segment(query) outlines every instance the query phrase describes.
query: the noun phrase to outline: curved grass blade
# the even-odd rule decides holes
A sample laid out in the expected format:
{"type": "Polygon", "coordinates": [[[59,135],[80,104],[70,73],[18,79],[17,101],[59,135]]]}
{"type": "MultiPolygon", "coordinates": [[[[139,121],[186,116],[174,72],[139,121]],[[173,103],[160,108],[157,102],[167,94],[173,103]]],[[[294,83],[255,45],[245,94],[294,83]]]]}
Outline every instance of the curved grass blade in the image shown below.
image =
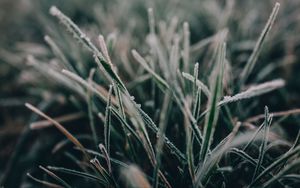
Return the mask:
{"type": "Polygon", "coordinates": [[[106,150],[104,145],[100,144],[99,143],[99,148],[105,158],[105,160],[106,160],[110,175],[111,173],[112,175],[112,169],[110,161],[110,158],[108,153],[107,150],[106,150]]]}
{"type": "Polygon", "coordinates": [[[96,176],[86,173],[74,170],[61,167],[48,166],[47,168],[53,171],[55,171],[64,173],[73,175],[87,179],[99,182],[100,183],[105,186],[107,186],[107,185],[106,181],[96,176]]]}
{"type": "MultiPolygon", "coordinates": [[[[68,114],[61,116],[53,118],[55,120],[60,123],[68,122],[73,121],[80,119],[84,117],[84,113],[80,112],[76,112],[74,113],[68,114]]],[[[35,130],[37,130],[47,128],[53,126],[52,123],[46,120],[39,120],[41,121],[37,121],[30,124],[30,129],[35,130]]]]}
{"type": "Polygon", "coordinates": [[[50,188],[63,188],[65,187],[52,183],[42,180],[38,179],[34,177],[29,173],[25,174],[31,179],[34,181],[43,185],[50,188]]]}
{"type": "Polygon", "coordinates": [[[49,170],[41,166],[38,167],[43,170],[45,172],[50,176],[55,179],[59,182],[65,187],[67,188],[71,188],[71,186],[62,179],[55,174],[49,170]]]}
{"type": "MultiPolygon", "coordinates": [[[[79,147],[83,152],[84,150],[84,149],[83,145],[79,142],[77,138],[75,137],[68,131],[59,123],[42,112],[38,109],[32,105],[28,103],[26,103],[25,106],[37,114],[41,116],[49,121],[61,132],[75,145],[79,147]]],[[[85,154],[88,159],[89,157],[85,154]]]]}

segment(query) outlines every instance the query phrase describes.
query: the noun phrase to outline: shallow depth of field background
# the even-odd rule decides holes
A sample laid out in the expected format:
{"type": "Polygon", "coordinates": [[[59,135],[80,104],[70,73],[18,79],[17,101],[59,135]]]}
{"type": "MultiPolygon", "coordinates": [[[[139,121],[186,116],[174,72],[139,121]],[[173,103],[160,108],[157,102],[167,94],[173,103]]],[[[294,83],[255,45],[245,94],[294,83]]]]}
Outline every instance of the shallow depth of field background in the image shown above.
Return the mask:
{"type": "MultiPolygon", "coordinates": [[[[45,35],[51,36],[55,39],[63,39],[58,42],[63,48],[83,63],[92,59],[86,51],[72,51],[80,48],[76,42],[65,44],[64,39],[70,41],[70,37],[56,19],[49,15],[49,9],[51,5],[55,5],[85,31],[94,41],[99,33],[107,36],[112,33],[117,35],[116,50],[112,56],[113,61],[117,66],[119,72],[125,72],[124,59],[131,61],[130,51],[134,48],[147,54],[147,47],[144,42],[149,30],[148,26],[147,9],[152,6],[157,24],[162,19],[170,23],[173,18],[177,16],[180,27],[184,21],[188,21],[191,29],[191,45],[213,35],[224,28],[228,28],[227,48],[227,55],[232,67],[232,77],[239,73],[254,46],[255,42],[258,38],[276,1],[270,0],[227,0],[106,0],[47,0],[0,0],[0,174],[8,173],[7,186],[30,186],[25,172],[34,171],[39,164],[52,164],[56,157],[51,158],[51,147],[60,139],[60,135],[54,130],[46,130],[30,132],[27,128],[31,120],[36,118],[24,105],[25,101],[43,106],[42,101],[54,101],[49,114],[54,117],[75,111],[67,105],[63,88],[37,74],[28,67],[27,62],[28,55],[39,57],[41,61],[50,61],[53,56],[44,40],[45,35]],[[16,150],[19,152],[14,164],[10,164],[16,150]],[[24,143],[18,148],[20,141],[24,143]]],[[[280,11],[271,32],[259,57],[254,73],[250,75],[251,82],[258,83],[281,77],[286,81],[286,85],[283,89],[255,98],[251,105],[251,110],[241,109],[245,114],[239,114],[241,120],[263,113],[263,109],[266,104],[272,112],[300,108],[300,0],[278,0],[281,4],[280,11]]],[[[287,141],[292,141],[296,136],[300,126],[300,115],[293,115],[282,121],[279,130],[287,141]]],[[[201,72],[206,68],[205,63],[209,57],[204,49],[198,56],[201,72]]],[[[122,79],[129,83],[135,78],[123,73],[122,79]]],[[[73,126],[80,126],[86,119],[81,119],[73,126]]],[[[133,63],[132,68],[138,65],[133,63]]],[[[142,97],[136,99],[142,100],[142,97]]]]}

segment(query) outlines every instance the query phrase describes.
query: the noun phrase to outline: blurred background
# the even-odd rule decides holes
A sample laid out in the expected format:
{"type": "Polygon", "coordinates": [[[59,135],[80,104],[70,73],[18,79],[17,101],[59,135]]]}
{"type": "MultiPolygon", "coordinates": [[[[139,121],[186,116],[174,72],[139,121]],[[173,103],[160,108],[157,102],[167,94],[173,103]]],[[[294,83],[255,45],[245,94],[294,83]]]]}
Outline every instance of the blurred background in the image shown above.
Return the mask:
{"type": "MultiPolygon", "coordinates": [[[[51,159],[51,148],[58,139],[55,132],[35,132],[28,129],[29,123],[34,121],[38,118],[23,106],[25,102],[36,104],[43,109],[50,107],[50,114],[55,117],[65,112],[72,112],[73,108],[67,105],[66,89],[57,85],[55,81],[44,77],[34,69],[28,65],[28,56],[33,56],[43,62],[56,63],[48,44],[44,41],[44,36],[48,35],[58,44],[69,60],[77,61],[87,67],[93,58],[84,50],[66,33],[64,28],[49,13],[49,8],[54,4],[73,20],[94,41],[98,34],[116,39],[115,50],[112,56],[113,61],[117,66],[123,79],[129,82],[133,80],[135,63],[131,64],[130,49],[137,48],[142,52],[147,53],[148,48],[144,40],[149,32],[148,25],[147,8],[153,8],[158,29],[163,29],[166,25],[181,25],[185,21],[189,22],[191,30],[191,44],[196,44],[214,35],[224,28],[228,28],[228,58],[232,67],[232,76],[239,72],[244,65],[260,34],[276,1],[270,0],[254,0],[248,1],[240,0],[127,0],[5,0],[0,0],[0,166],[1,182],[8,187],[28,187],[32,185],[26,181],[26,173],[36,166],[43,163],[55,163],[56,158],[51,159]],[[125,66],[129,63],[132,67],[125,66]]],[[[281,6],[279,15],[261,54],[254,72],[250,77],[251,82],[257,83],[276,78],[282,78],[286,80],[287,84],[285,88],[270,95],[265,95],[256,100],[251,111],[244,113],[249,117],[262,113],[263,106],[268,105],[271,111],[282,111],[290,109],[299,108],[300,104],[300,0],[280,0],[281,6]]],[[[294,138],[299,128],[299,117],[293,116],[283,121],[281,126],[289,140],[294,138]]],[[[202,67],[201,74],[205,74],[205,64],[211,55],[208,50],[202,49],[196,56],[202,67]]],[[[228,95],[234,91],[227,90],[228,95]]],[[[88,72],[81,73],[87,76],[88,72]]]]}

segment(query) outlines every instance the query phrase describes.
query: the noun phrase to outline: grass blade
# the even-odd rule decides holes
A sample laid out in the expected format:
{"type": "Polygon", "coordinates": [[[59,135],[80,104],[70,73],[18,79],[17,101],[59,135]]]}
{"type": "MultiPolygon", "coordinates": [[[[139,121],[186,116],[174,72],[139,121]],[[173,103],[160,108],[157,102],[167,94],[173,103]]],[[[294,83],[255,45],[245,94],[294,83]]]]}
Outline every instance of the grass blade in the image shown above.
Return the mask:
{"type": "Polygon", "coordinates": [[[201,88],[198,88],[197,92],[196,93],[196,100],[194,104],[193,115],[196,121],[198,118],[199,118],[201,110],[201,88]]]}
{"type": "Polygon", "coordinates": [[[102,179],[98,177],[91,174],[86,173],[74,170],[61,167],[48,166],[47,168],[53,171],[61,172],[64,173],[73,175],[87,179],[100,182],[102,185],[107,186],[107,183],[102,179]]]}
{"type": "Polygon", "coordinates": [[[51,37],[46,35],[44,38],[44,39],[50,47],[52,50],[55,56],[60,59],[66,69],[70,69],[68,70],[75,72],[75,70],[65,56],[61,50],[51,37]]]}
{"type": "Polygon", "coordinates": [[[190,62],[190,33],[189,26],[188,22],[184,22],[183,27],[183,35],[184,39],[182,40],[184,40],[183,57],[184,67],[184,71],[189,72],[190,62]]]}
{"type": "Polygon", "coordinates": [[[267,37],[268,37],[270,31],[273,25],[278,13],[280,5],[279,3],[276,3],[269,18],[267,23],[264,28],[257,42],[251,55],[246,64],[246,65],[241,74],[241,81],[243,85],[252,71],[254,67],[257,60],[259,54],[267,37]]]}
{"type": "MultiPolygon", "coordinates": [[[[91,89],[88,88],[87,93],[87,98],[88,110],[88,114],[90,125],[95,146],[99,143],[99,142],[98,138],[97,133],[94,122],[93,109],[93,97],[91,89]]],[[[92,83],[93,76],[95,72],[95,69],[91,69],[88,80],[89,85],[93,84],[92,83]]]]}
{"type": "Polygon", "coordinates": [[[159,130],[158,135],[158,139],[156,145],[156,165],[155,165],[153,178],[154,180],[153,187],[157,188],[159,183],[158,178],[158,174],[161,163],[161,158],[164,142],[165,133],[167,126],[167,117],[168,119],[167,113],[170,107],[172,101],[171,100],[170,94],[168,91],[165,95],[164,101],[161,112],[159,130]]]}
{"type": "Polygon", "coordinates": [[[194,83],[195,83],[195,81],[196,79],[196,83],[197,87],[201,88],[201,89],[203,92],[207,97],[208,98],[212,97],[211,96],[211,93],[206,85],[198,79],[193,76],[192,75],[188,73],[182,72],[182,76],[188,80],[194,83]]]}
{"type": "MultiPolygon", "coordinates": [[[[115,159],[111,157],[109,159],[111,163],[112,164],[117,165],[123,168],[127,168],[130,166],[125,163],[119,160],[115,159]]],[[[95,151],[87,149],[85,149],[86,152],[92,155],[94,155],[98,157],[106,160],[106,156],[95,151]]]]}
{"type": "Polygon", "coordinates": [[[277,79],[270,81],[260,84],[253,86],[246,90],[233,96],[225,96],[223,100],[218,103],[218,106],[222,106],[226,104],[238,101],[245,99],[248,99],[254,97],[259,96],[277,89],[281,88],[285,86],[285,81],[282,79],[277,79]]]}
{"type": "Polygon", "coordinates": [[[132,134],[139,142],[140,140],[138,136],[134,130],[126,121],[119,113],[116,109],[111,108],[111,111],[123,125],[127,128],[131,135],[132,134]]]}
{"type": "Polygon", "coordinates": [[[214,132],[214,131],[218,117],[218,110],[217,106],[222,90],[223,73],[224,69],[225,57],[226,45],[222,43],[219,48],[218,62],[217,66],[218,74],[217,74],[212,86],[213,88],[213,94],[211,98],[209,103],[209,107],[208,107],[210,110],[206,117],[206,119],[204,127],[204,134],[203,143],[201,147],[200,158],[201,161],[205,161],[207,153],[209,149],[212,139],[214,132]]]}
{"type": "MultiPolygon", "coordinates": [[[[182,152],[165,136],[164,138],[164,142],[171,152],[173,154],[182,162],[186,161],[186,159],[182,152]]],[[[158,133],[158,129],[156,125],[148,115],[140,108],[138,108],[138,110],[142,117],[145,122],[146,125],[156,134],[158,133]]]]}
{"type": "Polygon", "coordinates": [[[163,88],[163,91],[166,89],[170,88],[166,81],[153,71],[148,65],[146,61],[136,50],[132,50],[132,54],[134,58],[135,58],[137,62],[141,64],[143,68],[151,74],[154,78],[157,83],[161,88],[162,90],[163,88]]]}
{"type": "Polygon", "coordinates": [[[254,172],[252,180],[256,177],[259,172],[260,169],[263,162],[264,157],[265,153],[265,150],[268,140],[269,129],[272,119],[269,113],[269,111],[267,107],[265,107],[265,119],[264,123],[263,138],[261,145],[259,149],[259,153],[258,162],[254,172]]]}
{"type": "Polygon", "coordinates": [[[269,180],[265,183],[264,183],[263,187],[269,187],[275,183],[279,179],[284,175],[289,172],[295,169],[299,169],[300,165],[300,159],[298,159],[296,160],[290,164],[285,168],[282,170],[276,175],[271,179],[269,180]]]}
{"type": "Polygon", "coordinates": [[[42,112],[38,109],[32,105],[28,103],[26,103],[25,106],[37,114],[41,116],[49,121],[61,132],[75,145],[81,149],[83,152],[84,150],[84,148],[82,144],[68,131],[59,123],[42,112]]]}
{"type": "Polygon", "coordinates": [[[281,164],[288,160],[289,159],[293,156],[297,154],[299,154],[300,150],[300,146],[297,147],[292,151],[286,153],[274,162],[267,167],[266,168],[266,169],[257,176],[252,182],[249,186],[250,188],[253,184],[254,185],[263,177],[267,174],[270,173],[277,167],[281,164]]]}
{"type": "MultiPolygon", "coordinates": [[[[255,166],[257,166],[257,160],[256,160],[249,155],[245,152],[242,150],[236,149],[238,148],[234,148],[229,152],[231,152],[241,157],[246,160],[250,163],[255,166]]],[[[261,166],[261,169],[264,170],[264,168],[265,167],[261,166]]]]}
{"type": "Polygon", "coordinates": [[[190,175],[192,180],[194,180],[195,172],[194,156],[193,151],[193,144],[194,136],[192,130],[190,129],[192,125],[189,125],[190,123],[188,115],[185,112],[184,117],[184,122],[186,137],[186,150],[187,162],[190,175]]]}
{"type": "Polygon", "coordinates": [[[196,97],[196,93],[198,89],[196,88],[198,88],[196,82],[197,84],[197,80],[199,75],[199,63],[196,63],[194,67],[194,78],[192,91],[193,93],[193,99],[197,98],[196,97]]]}
{"type": "Polygon", "coordinates": [[[25,174],[31,179],[34,181],[43,185],[50,188],[63,188],[65,187],[52,183],[42,180],[38,179],[34,177],[29,173],[25,174]]]}
{"type": "Polygon", "coordinates": [[[43,170],[45,172],[50,176],[55,179],[59,182],[65,187],[67,188],[71,188],[71,186],[62,179],[55,174],[49,170],[41,166],[38,167],[43,170]]]}
{"type": "MultiPolygon", "coordinates": [[[[61,123],[72,121],[80,119],[84,117],[84,113],[80,112],[76,112],[78,113],[73,113],[61,116],[54,118],[53,119],[58,122],[61,123]]],[[[35,130],[43,129],[49,127],[53,126],[53,124],[47,120],[39,120],[41,121],[37,121],[30,124],[30,129],[35,130]]]]}
{"type": "Polygon", "coordinates": [[[95,59],[98,66],[103,67],[106,72],[120,87],[123,91],[127,91],[127,90],[124,84],[116,73],[114,69],[112,64],[108,62],[105,59],[103,55],[90,40],[80,29],[71,19],[62,13],[59,9],[54,6],[53,5],[50,9],[50,14],[56,17],[60,20],[62,24],[64,24],[67,28],[73,35],[74,37],[84,44],[85,47],[94,54],[96,58],[95,59]]]}
{"type": "Polygon", "coordinates": [[[109,93],[107,101],[107,104],[105,112],[105,116],[104,133],[104,141],[105,147],[109,155],[110,151],[110,135],[111,119],[111,100],[112,90],[112,86],[110,85],[109,89],[109,93]]]}
{"type": "Polygon", "coordinates": [[[67,70],[63,69],[62,72],[65,75],[69,78],[79,83],[88,89],[94,92],[102,101],[106,102],[106,98],[104,94],[103,94],[94,87],[87,82],[82,78],[76,74],[67,70]]]}
{"type": "MultiPolygon", "coordinates": [[[[218,103],[218,107],[220,107],[230,103],[259,96],[272,91],[276,89],[282,88],[285,84],[285,81],[282,79],[276,79],[271,81],[256,85],[251,87],[245,91],[244,91],[233,96],[225,96],[223,100],[222,100],[218,103]]],[[[210,111],[210,109],[206,109],[198,118],[197,121],[198,123],[200,119],[210,111]]]]}
{"type": "Polygon", "coordinates": [[[107,164],[110,174],[112,174],[112,169],[110,161],[110,158],[108,153],[107,150],[106,150],[104,145],[100,144],[99,143],[99,148],[105,158],[105,159],[107,163],[107,164]]]}

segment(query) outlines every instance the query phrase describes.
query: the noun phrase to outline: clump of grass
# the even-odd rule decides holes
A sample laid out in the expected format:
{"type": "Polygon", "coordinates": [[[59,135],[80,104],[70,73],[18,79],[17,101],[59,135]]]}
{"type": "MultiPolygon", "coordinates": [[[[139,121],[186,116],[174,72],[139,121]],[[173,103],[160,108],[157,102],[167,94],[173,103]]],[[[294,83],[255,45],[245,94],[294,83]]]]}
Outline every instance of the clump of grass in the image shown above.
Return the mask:
{"type": "MultiPolygon", "coordinates": [[[[63,125],[65,118],[51,118],[47,113],[28,103],[25,106],[49,122],[39,121],[31,124],[31,129],[49,128],[53,125],[72,143],[72,147],[56,146],[65,152],[70,160],[67,165],[62,167],[53,165],[39,168],[48,176],[37,178],[31,173],[27,176],[37,183],[50,187],[71,187],[75,186],[94,187],[228,187],[292,186],[300,183],[297,173],[299,166],[299,137],[286,153],[270,146],[272,141],[284,139],[271,127],[272,113],[265,107],[264,121],[261,126],[250,129],[248,125],[260,119],[256,117],[244,120],[245,113],[237,110],[249,107],[243,103],[244,99],[253,100],[257,97],[281,88],[285,86],[285,81],[281,78],[261,83],[253,83],[247,90],[239,91],[250,85],[246,85],[265,40],[271,29],[279,10],[279,3],[276,3],[271,15],[242,72],[238,76],[240,80],[233,79],[228,70],[230,63],[227,47],[231,43],[226,41],[227,29],[220,28],[219,33],[192,46],[190,26],[184,21],[181,28],[176,25],[181,23],[175,18],[169,24],[162,22],[156,25],[155,9],[148,9],[149,32],[146,38],[146,49],[140,48],[131,50],[130,59],[132,66],[137,66],[134,84],[125,77],[133,72],[124,72],[114,61],[117,55],[111,41],[100,34],[97,38],[98,46],[67,16],[55,6],[50,8],[50,14],[58,19],[74,38],[74,43],[79,42],[89,53],[90,58],[88,63],[80,66],[68,59],[69,54],[62,51],[54,37],[45,36],[45,40],[51,49],[59,66],[54,66],[30,55],[27,59],[30,66],[43,75],[54,80],[67,91],[68,103],[72,103],[78,113],[71,120],[86,116],[82,125],[88,127],[86,143],[80,139],[83,133],[74,131],[72,126],[73,133],[63,125]],[[211,43],[211,49],[207,52],[212,54],[209,66],[201,62],[196,63],[197,53],[202,47],[211,43]],[[234,180],[237,174],[243,174],[248,169],[247,175],[241,175],[239,181],[234,180]],[[227,91],[238,91],[233,94],[227,91]],[[272,153],[279,152],[278,156],[272,153]]],[[[277,117],[296,113],[297,111],[282,113],[277,113],[277,117]]]]}

